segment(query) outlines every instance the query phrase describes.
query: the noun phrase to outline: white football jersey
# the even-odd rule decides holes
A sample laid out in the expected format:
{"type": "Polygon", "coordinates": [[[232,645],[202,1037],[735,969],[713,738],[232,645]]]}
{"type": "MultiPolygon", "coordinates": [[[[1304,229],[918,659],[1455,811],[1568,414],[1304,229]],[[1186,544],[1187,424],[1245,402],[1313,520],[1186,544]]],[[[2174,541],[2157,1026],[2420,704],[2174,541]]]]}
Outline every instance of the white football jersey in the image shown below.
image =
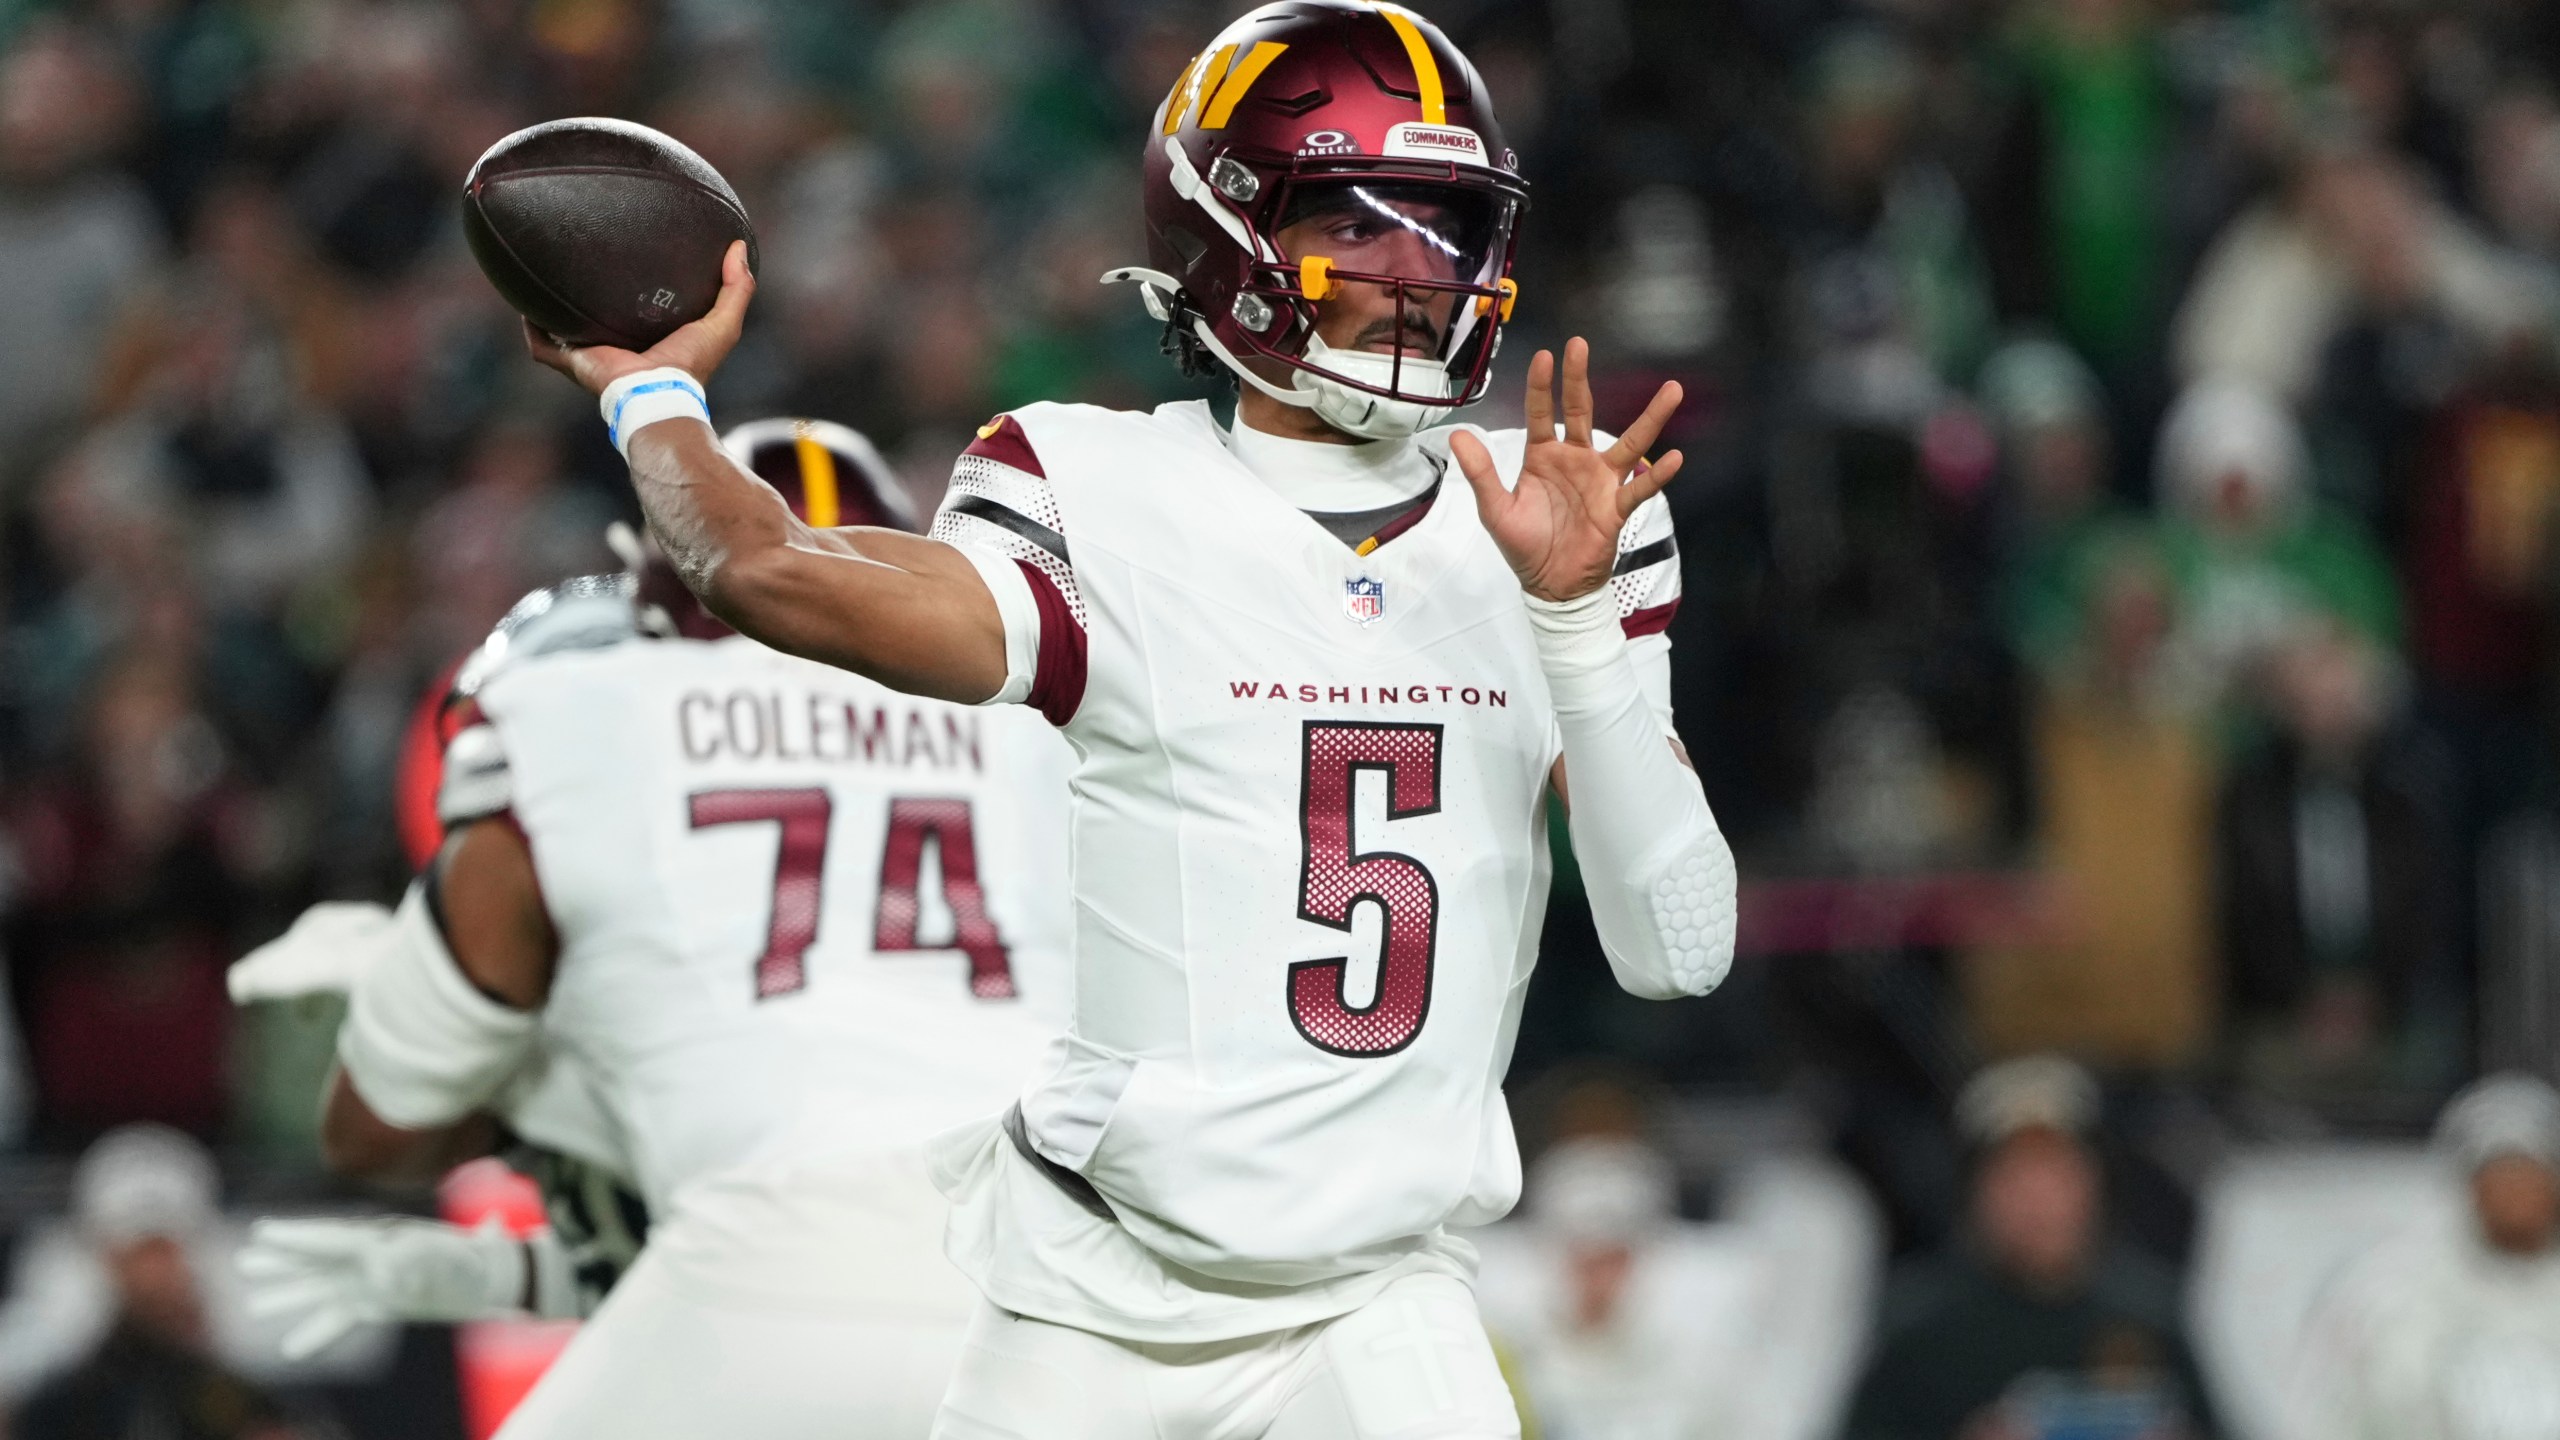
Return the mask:
{"type": "MultiPolygon", "coordinates": [[[[993,1150],[944,1152],[944,1175],[957,1203],[953,1256],[1005,1308],[1133,1338],[1216,1338],[1340,1314],[1417,1264],[1464,1270],[1465,1248],[1442,1228],[1497,1219],[1518,1196],[1518,1158],[1501,1087],[1546,905],[1548,780],[1561,746],[1517,580],[1480,524],[1470,489],[1452,470],[1419,515],[1362,555],[1298,511],[1236,458],[1204,403],[1138,413],[1040,403],[990,424],[960,463],[933,535],[1019,565],[1039,611],[1038,664],[1028,698],[1074,743],[1075,1017],[1046,1077],[1022,1095],[1023,1130],[1041,1156],[1088,1179],[1112,1212],[1106,1223],[993,1150]]],[[[1669,522],[1657,499],[1626,528],[1617,590],[1630,634],[1657,638],[1678,596],[1669,522]]],[[[1521,435],[1487,437],[1506,475],[1517,474],[1521,435]]],[[[1445,458],[1445,435],[1417,440],[1445,458]]]]}
{"type": "Polygon", "coordinates": [[[1009,1105],[1066,1013],[1064,747],[1035,716],[921,700],[739,638],[708,642],[634,637],[503,666],[475,695],[488,729],[468,747],[483,772],[497,764],[508,811],[527,837],[561,953],[542,1023],[546,1042],[591,1077],[651,1210],[661,1215],[689,1185],[743,1168],[915,1150],[931,1135],[1009,1105]]]}

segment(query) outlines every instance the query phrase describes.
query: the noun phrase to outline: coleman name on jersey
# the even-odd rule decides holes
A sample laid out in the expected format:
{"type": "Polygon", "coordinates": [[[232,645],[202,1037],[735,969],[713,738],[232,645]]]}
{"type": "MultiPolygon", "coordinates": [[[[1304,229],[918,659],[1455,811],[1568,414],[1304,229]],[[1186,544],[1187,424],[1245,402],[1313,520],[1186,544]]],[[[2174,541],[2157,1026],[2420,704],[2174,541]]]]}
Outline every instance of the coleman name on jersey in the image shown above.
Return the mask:
{"type": "Polygon", "coordinates": [[[893,696],[886,702],[813,690],[785,694],[782,690],[686,691],[676,705],[682,755],[689,761],[740,760],[807,761],[983,773],[980,715],[943,706],[923,707],[893,696]]]}

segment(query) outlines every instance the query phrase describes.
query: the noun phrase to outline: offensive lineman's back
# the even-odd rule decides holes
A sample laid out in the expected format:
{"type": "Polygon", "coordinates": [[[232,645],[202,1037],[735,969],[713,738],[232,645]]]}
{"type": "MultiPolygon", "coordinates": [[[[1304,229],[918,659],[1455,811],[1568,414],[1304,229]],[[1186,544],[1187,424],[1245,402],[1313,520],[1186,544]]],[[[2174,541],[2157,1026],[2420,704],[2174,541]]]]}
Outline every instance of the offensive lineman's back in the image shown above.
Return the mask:
{"type": "MultiPolygon", "coordinates": [[[[458,677],[437,808],[450,833],[354,985],[322,1132],[342,1170],[381,1177],[420,1172],[486,1145],[509,1094],[548,1055],[590,1084],[650,1220],[641,1254],[500,1434],[508,1440],[609,1435],[641,1440],[730,1432],[830,1440],[905,1440],[927,1427],[973,1299],[940,1252],[947,1207],[926,1175],[925,1139],[1003,1109],[1065,1019],[1065,745],[1037,718],[914,699],[729,634],[633,536],[618,542],[635,574],[570,582],[527,599],[458,677]]],[[[740,428],[732,453],[815,522],[915,522],[869,443],[824,422],[775,421],[740,428]]],[[[285,1275],[301,1295],[347,1294],[359,1310],[386,1304],[363,1261],[341,1273],[285,1275]]],[[[526,1293],[525,1265],[505,1253],[469,1269],[503,1308],[526,1293]]]]}
{"type": "Polygon", "coordinates": [[[900,1149],[1002,1107],[1064,1015],[1062,853],[1027,838],[1059,834],[1064,748],[1034,717],[924,702],[745,641],[634,638],[613,646],[554,654],[502,669],[477,694],[490,735],[456,743],[503,756],[508,811],[527,836],[561,950],[544,1029],[599,1078],[648,1201],[660,1209],[687,1183],[743,1165],[900,1149]]]}

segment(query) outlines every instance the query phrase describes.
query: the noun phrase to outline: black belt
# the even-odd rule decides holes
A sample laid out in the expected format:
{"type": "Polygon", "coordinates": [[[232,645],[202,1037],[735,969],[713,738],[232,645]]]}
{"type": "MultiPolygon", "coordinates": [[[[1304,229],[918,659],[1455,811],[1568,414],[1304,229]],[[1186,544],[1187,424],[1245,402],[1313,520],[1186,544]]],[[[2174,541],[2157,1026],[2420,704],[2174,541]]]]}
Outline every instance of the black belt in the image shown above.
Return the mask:
{"type": "Polygon", "coordinates": [[[1031,1145],[1019,1103],[1005,1111],[1001,1127],[1015,1150],[1052,1184],[1081,1208],[1100,1219],[1117,1224],[1117,1216],[1095,1186],[1085,1177],[1045,1157],[1031,1145]]]}

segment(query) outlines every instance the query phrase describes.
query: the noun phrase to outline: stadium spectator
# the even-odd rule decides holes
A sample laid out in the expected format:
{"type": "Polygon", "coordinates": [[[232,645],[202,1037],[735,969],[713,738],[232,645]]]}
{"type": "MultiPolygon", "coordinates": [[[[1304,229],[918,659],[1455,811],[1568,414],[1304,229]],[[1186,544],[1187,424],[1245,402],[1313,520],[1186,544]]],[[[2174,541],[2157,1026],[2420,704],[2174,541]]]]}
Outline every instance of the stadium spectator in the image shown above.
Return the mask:
{"type": "Polygon", "coordinates": [[[423,614],[434,654],[459,655],[486,633],[517,599],[552,578],[611,569],[602,536],[613,515],[596,497],[571,488],[562,478],[557,433],[536,419],[503,416],[477,435],[452,488],[428,507],[415,524],[411,559],[434,602],[423,614]]]}
{"type": "Polygon", "coordinates": [[[265,618],[274,616],[297,588],[336,574],[360,539],[373,494],[347,428],[327,402],[334,377],[345,373],[336,349],[351,337],[335,287],[307,278],[314,269],[301,237],[275,196],[253,185],[227,185],[206,197],[195,254],[153,307],[153,321],[129,328],[125,364],[101,397],[122,417],[91,442],[145,475],[162,502],[187,516],[204,595],[216,611],[265,618]]]}
{"type": "Polygon", "coordinates": [[[70,24],[47,20],[25,26],[0,61],[0,255],[16,294],[9,325],[0,328],[0,447],[10,478],[23,476],[28,444],[84,415],[110,338],[135,287],[158,263],[164,241],[142,189],[104,162],[128,136],[133,107],[130,88],[109,50],[70,24]]]}
{"type": "Polygon", "coordinates": [[[2009,643],[2026,665],[2048,674],[2063,667],[2085,631],[2091,561],[2138,518],[2113,493],[2114,458],[2099,379],[2070,347],[2050,338],[2030,337],[2007,342],[1986,361],[1977,386],[1998,442],[2004,483],[2004,627],[2009,643]]]}
{"type": "Polygon", "coordinates": [[[1852,1440],[2047,1440],[2068,1435],[2206,1437],[2215,1433],[2204,1390],[2188,1351],[2175,1281],[2109,1241],[2101,1201],[2102,1167],[2091,1145],[2101,1103],[2095,1081],[2078,1065],[2049,1055],[1998,1064],[1977,1075],[1958,1099],[1957,1125],[1974,1148],[1970,1234],[1950,1253],[1915,1262],[1896,1278],[1886,1300],[1873,1357],[1857,1392],[1845,1433],[1852,1440]]]}
{"type": "Polygon", "coordinates": [[[2304,1332],[2293,1379],[2294,1437],[2403,1436],[2489,1437],[2531,1433],[2560,1412],[2560,1093],[2530,1077],[2507,1073],[2479,1081],[2445,1109],[2436,1136],[2447,1165],[2461,1178],[2469,1201],[2452,1223],[2411,1226],[2394,1240],[2361,1256],[2326,1288],[2304,1332]]]}
{"type": "Polygon", "coordinates": [[[2042,645],[2028,724],[2039,805],[2032,852],[2056,899],[2050,933],[1969,955],[1964,974],[1976,1040],[2003,1053],[2059,1047],[2135,1065],[2171,1065],[2195,1056],[2210,1036],[2210,833],[2216,760],[2192,686],[2183,683],[2174,645],[2186,611],[2156,527],[2129,521],[2095,527],[2077,545],[2051,607],[2077,630],[2042,645]]]}
{"type": "Polygon", "coordinates": [[[2474,118],[2469,145],[2469,187],[2474,204],[2496,237],[2524,257],[2547,266],[2560,259],[2560,108],[2546,91],[2530,83],[2512,83],[2481,105],[2474,118]]]}
{"type": "Polygon", "coordinates": [[[228,1263],[228,1252],[217,1244],[217,1179],[211,1159],[194,1141],[158,1126],[133,1126],[110,1133],[86,1153],[74,1178],[72,1224],[36,1235],[18,1255],[11,1292],[0,1306],[0,1401],[10,1408],[10,1433],[31,1440],[125,1440],[146,1434],[176,1440],[284,1440],[293,1433],[276,1403],[217,1359],[217,1339],[206,1292],[209,1267],[228,1263]]]}
{"type": "Polygon", "coordinates": [[[2166,270],[2173,253],[2165,242],[2173,99],[2152,7],[2131,0],[2090,1],[2019,11],[2006,57],[2022,78],[2026,93],[2001,140],[1995,180],[1999,223],[1985,226],[1997,246],[2004,313],[2045,317],[2121,389],[2146,384],[2169,296],[2166,270]]]}
{"type": "Polygon", "coordinates": [[[2316,396],[2333,341],[2351,327],[2366,323],[2425,325],[2473,354],[2548,309],[2529,273],[2427,193],[2405,156],[2348,142],[2315,145],[2281,191],[2235,218],[2205,255],[2176,317],[2172,352],[2177,375],[2189,382],[2224,377],[2296,406],[2316,396]]]}
{"type": "Polygon", "coordinates": [[[1533,1165],[1523,1203],[1527,1219],[1484,1236],[1485,1270],[1478,1283],[1488,1324],[1513,1365],[1528,1414],[1546,1440],[1619,1440],[1716,1435],[1738,1440],[1808,1440],[1835,1427],[1857,1356],[1857,1317],[1871,1302],[1878,1235],[1873,1213],[1837,1170],[1796,1160],[1767,1159],[1732,1179],[1713,1223],[1686,1222],[1676,1213],[1676,1178],[1667,1160],[1646,1142],[1626,1136],[1591,1135],[1556,1143],[1533,1165]]]}
{"type": "Polygon", "coordinates": [[[1799,221],[1800,290],[1811,363],[1806,376],[1807,398],[1841,425],[1899,428],[1912,425],[1936,406],[1941,386],[1968,374],[1989,346],[1991,317],[1987,275],[1963,195],[1953,177],[1925,143],[1921,62],[1909,44],[1884,28],[1849,26],[1827,39],[1813,59],[1809,81],[1808,208],[1799,221]]]}
{"type": "Polygon", "coordinates": [[[210,1136],[224,1119],[227,1017],[222,981],[254,869],[249,798],[232,773],[224,741],[207,717],[186,652],[136,645],[107,664],[89,697],[77,760],[48,785],[31,789],[11,815],[9,829],[23,877],[8,948],[29,1034],[41,1135],[56,1142],[88,1136],[123,1122],[151,1119],[210,1136]]]}
{"type": "Polygon", "coordinates": [[[2433,752],[2400,722],[2392,663],[2369,640],[2339,624],[2306,625],[2283,642],[2266,667],[2273,733],[2239,764],[2223,791],[2217,825],[2219,930],[2230,1017],[2252,1079],[2263,1085],[2440,1081],[2458,1016],[2446,1014],[2448,922],[2453,877],[2446,861],[2445,784],[2433,752]]]}
{"type": "Polygon", "coordinates": [[[2246,701],[2245,684],[2272,652],[2304,624],[2323,619],[2343,624],[2380,646],[2397,646],[2400,634],[2399,603],[2393,575],[2371,539],[2355,522],[2322,505],[2312,491],[2308,453],[2295,420],[2275,398],[2245,382],[2217,379],[2190,385],[2165,421],[2156,459],[2166,547],[2181,592],[2180,617],[2171,659],[2193,705],[2227,710],[2246,701]]]}
{"type": "Polygon", "coordinates": [[[1697,1337],[1682,1331],[1713,1320],[1681,1292],[1680,1257],[1662,1255],[1666,1233],[1674,1226],[1674,1178],[1665,1159],[1634,1139],[1588,1138],[1560,1143],[1539,1160],[1524,1194],[1555,1272],[1536,1303],[1514,1318],[1488,1305],[1487,1322],[1507,1349],[1543,1433],[1560,1437],[1696,1431],[1712,1398],[1699,1373],[1697,1337]]]}

